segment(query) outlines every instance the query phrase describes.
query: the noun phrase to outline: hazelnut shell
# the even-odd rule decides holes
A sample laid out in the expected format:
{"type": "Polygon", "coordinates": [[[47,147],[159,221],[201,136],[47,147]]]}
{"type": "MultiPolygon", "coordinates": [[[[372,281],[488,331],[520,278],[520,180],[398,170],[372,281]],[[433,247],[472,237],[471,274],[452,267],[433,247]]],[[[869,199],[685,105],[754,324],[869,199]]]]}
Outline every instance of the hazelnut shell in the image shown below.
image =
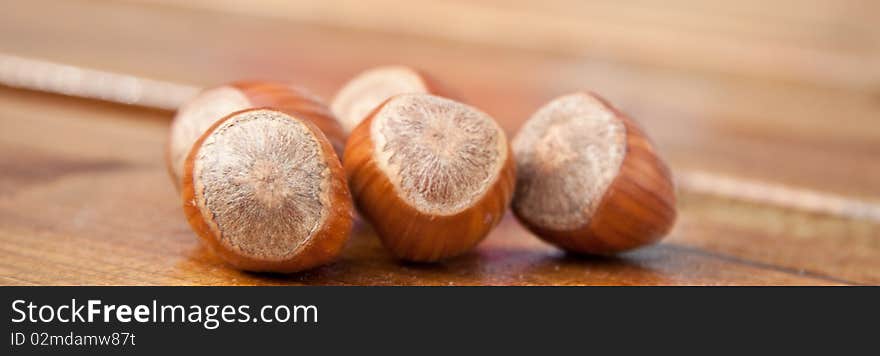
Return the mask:
{"type": "Polygon", "coordinates": [[[475,203],[461,211],[451,215],[435,215],[423,213],[403,200],[385,172],[380,169],[374,154],[374,143],[371,137],[371,125],[375,116],[390,99],[388,99],[361,122],[349,136],[343,160],[343,164],[350,187],[360,212],[370,221],[385,246],[397,257],[404,260],[423,262],[432,262],[462,254],[477,245],[502,220],[513,194],[516,176],[513,155],[508,144],[506,159],[492,184],[475,203]]]}
{"type": "Polygon", "coordinates": [[[342,166],[329,141],[316,124],[309,120],[300,120],[319,143],[326,165],[330,170],[330,183],[329,188],[330,205],[327,216],[319,230],[311,234],[309,240],[304,242],[289,259],[278,261],[267,261],[243,255],[221,243],[217,234],[206,219],[201,209],[207,209],[197,203],[193,169],[197,155],[204,141],[223,123],[241,113],[258,110],[265,108],[254,108],[232,113],[213,124],[195,143],[186,158],[181,195],[183,203],[183,209],[189,224],[201,239],[222,259],[234,267],[247,271],[289,273],[305,270],[331,262],[339,256],[349,236],[352,227],[353,207],[350,193],[344,177],[342,166]]]}
{"type": "Polygon", "coordinates": [[[638,124],[608,103],[608,101],[593,93],[584,93],[596,99],[624,125],[626,134],[626,142],[625,154],[617,174],[602,196],[597,208],[587,224],[574,229],[556,229],[538,224],[518,208],[516,196],[512,205],[514,213],[520,222],[539,237],[548,242],[571,252],[585,254],[614,254],[657,242],[671,230],[676,218],[676,199],[670,170],[659,156],[653,144],[638,124]]]}

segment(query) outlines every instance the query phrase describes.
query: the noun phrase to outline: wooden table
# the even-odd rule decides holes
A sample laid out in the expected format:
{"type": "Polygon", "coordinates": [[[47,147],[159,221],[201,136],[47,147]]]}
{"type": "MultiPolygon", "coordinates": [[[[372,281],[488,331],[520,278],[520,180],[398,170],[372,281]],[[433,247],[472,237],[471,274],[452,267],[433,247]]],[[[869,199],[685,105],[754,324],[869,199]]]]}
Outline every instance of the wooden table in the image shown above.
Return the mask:
{"type": "MultiPolygon", "coordinates": [[[[600,92],[643,123],[676,173],[696,170],[841,196],[876,207],[880,188],[880,2],[850,0],[704,2],[689,0],[619,2],[540,1],[377,1],[274,2],[260,5],[238,0],[219,5],[207,0],[181,5],[173,1],[97,2],[9,1],[0,6],[0,52],[197,85],[211,85],[242,78],[280,79],[302,84],[328,99],[349,76],[374,65],[401,63],[421,67],[441,78],[471,103],[496,117],[510,136],[539,105],[556,96],[584,88],[600,92]]],[[[231,285],[278,284],[459,285],[705,284],[768,285],[880,284],[880,222],[874,219],[826,214],[680,189],[679,222],[663,243],[611,258],[571,257],[532,237],[510,215],[473,253],[436,265],[398,263],[382,248],[369,225],[359,222],[340,262],[294,275],[250,274],[228,268],[201,245],[184,220],[179,201],[165,171],[162,157],[171,112],[124,106],[0,86],[0,284],[51,285],[231,285]]]]}

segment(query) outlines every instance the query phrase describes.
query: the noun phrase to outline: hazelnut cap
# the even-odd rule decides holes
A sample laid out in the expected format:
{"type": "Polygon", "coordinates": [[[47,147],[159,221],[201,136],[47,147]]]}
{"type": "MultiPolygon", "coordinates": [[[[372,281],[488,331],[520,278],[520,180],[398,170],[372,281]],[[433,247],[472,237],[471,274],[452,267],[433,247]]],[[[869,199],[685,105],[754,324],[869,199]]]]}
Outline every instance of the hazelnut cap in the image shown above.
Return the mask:
{"type": "Polygon", "coordinates": [[[388,99],[368,115],[352,132],[347,143],[342,162],[354,197],[360,211],[371,223],[385,246],[397,257],[409,261],[431,262],[461,254],[471,249],[484,238],[501,220],[512,198],[516,176],[513,156],[510,146],[506,145],[506,156],[497,175],[480,197],[468,207],[450,215],[439,215],[424,213],[401,198],[386,172],[381,169],[375,158],[375,143],[371,136],[371,126],[376,116],[396,96],[388,99]]]}
{"type": "Polygon", "coordinates": [[[319,229],[310,234],[308,239],[302,242],[288,258],[283,260],[265,260],[241,254],[220,241],[212,225],[217,225],[206,220],[205,216],[213,216],[212,212],[204,215],[203,210],[208,207],[197,203],[196,195],[202,192],[196,192],[197,185],[194,180],[194,167],[196,158],[203,143],[219,127],[225,122],[234,118],[240,114],[262,110],[278,111],[270,108],[253,108],[232,113],[214,123],[194,144],[185,161],[181,193],[184,212],[190,225],[200,238],[219,256],[225,261],[238,269],[261,272],[278,272],[287,273],[300,271],[328,263],[337,258],[348,239],[352,226],[353,210],[351,196],[346,183],[341,163],[329,141],[320,129],[311,120],[302,120],[288,114],[291,120],[296,120],[303,124],[318,144],[324,163],[329,170],[329,182],[327,193],[330,202],[324,219],[319,229]]]}
{"type": "MultiPolygon", "coordinates": [[[[586,224],[573,228],[557,228],[543,224],[522,209],[522,194],[518,191],[513,200],[512,209],[520,222],[543,240],[572,252],[586,254],[611,254],[625,251],[658,241],[670,231],[676,219],[676,201],[674,187],[669,168],[659,156],[653,144],[638,124],[596,94],[586,92],[581,94],[595,99],[622,124],[625,130],[625,154],[616,175],[602,195],[597,207],[586,224]]],[[[560,199],[551,196],[544,199],[560,199]]]]}

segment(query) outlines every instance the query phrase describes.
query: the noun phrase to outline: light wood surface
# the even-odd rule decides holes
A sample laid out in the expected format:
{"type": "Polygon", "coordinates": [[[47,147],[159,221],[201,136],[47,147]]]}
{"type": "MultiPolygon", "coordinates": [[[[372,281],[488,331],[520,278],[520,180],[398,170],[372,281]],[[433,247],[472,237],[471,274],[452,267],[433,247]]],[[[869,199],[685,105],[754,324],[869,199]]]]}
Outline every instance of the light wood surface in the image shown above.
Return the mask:
{"type": "MultiPolygon", "coordinates": [[[[368,6],[352,1],[299,2],[156,2],[36,1],[9,1],[0,6],[0,52],[200,86],[240,79],[271,78],[295,82],[328,99],[348,77],[369,66],[398,63],[421,67],[444,81],[470,103],[494,115],[510,136],[535,109],[554,96],[589,88],[609,98],[646,127],[675,172],[702,171],[840,196],[870,205],[880,200],[880,34],[877,3],[869,1],[752,1],[707,3],[687,0],[606,2],[542,1],[385,1],[368,6]]],[[[880,284],[880,227],[875,220],[833,216],[680,190],[679,222],[663,243],[612,258],[570,257],[533,237],[509,215],[473,254],[436,265],[404,264],[392,260],[367,224],[360,222],[340,262],[316,270],[288,276],[241,273],[226,267],[201,245],[184,220],[179,201],[165,171],[162,156],[171,113],[0,87],[0,284],[428,284],[433,285],[522,284],[880,284]]]]}

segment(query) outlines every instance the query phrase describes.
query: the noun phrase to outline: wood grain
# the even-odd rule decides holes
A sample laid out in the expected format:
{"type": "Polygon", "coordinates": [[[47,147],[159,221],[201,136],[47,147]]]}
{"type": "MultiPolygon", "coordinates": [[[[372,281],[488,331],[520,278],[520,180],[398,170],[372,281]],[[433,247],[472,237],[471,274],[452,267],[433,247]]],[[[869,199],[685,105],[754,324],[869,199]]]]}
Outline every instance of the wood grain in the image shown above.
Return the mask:
{"type": "MultiPolygon", "coordinates": [[[[683,1],[670,5],[660,1],[627,2],[558,0],[536,2],[526,1],[462,1],[442,2],[426,0],[411,1],[383,0],[366,3],[355,0],[269,2],[260,7],[247,0],[224,1],[196,0],[183,5],[238,14],[252,14],[315,23],[332,23],[351,28],[432,37],[482,45],[512,47],[580,56],[584,54],[612,60],[647,65],[755,76],[785,81],[796,81],[817,85],[861,89],[880,79],[880,70],[870,65],[880,59],[879,44],[873,36],[880,34],[876,27],[860,26],[860,21],[877,21],[878,5],[863,1],[833,2],[829,1],[791,2],[791,7],[828,11],[822,19],[807,18],[799,22],[784,18],[772,21],[772,14],[787,14],[787,8],[748,2],[735,5],[707,6],[696,1],[683,1]],[[731,12],[756,11],[771,15],[771,19],[754,16],[731,16],[731,12]],[[838,31],[834,33],[810,31],[817,23],[838,31]],[[851,35],[865,36],[862,41],[850,46],[851,35]]],[[[181,4],[165,0],[151,0],[155,2],[181,4]]]]}
{"type": "MultiPolygon", "coordinates": [[[[595,89],[640,122],[669,161],[672,170],[696,169],[792,185],[869,201],[880,199],[880,124],[880,85],[875,2],[810,0],[808,5],[752,1],[708,5],[695,1],[573,4],[564,0],[540,3],[452,1],[440,4],[408,3],[386,23],[370,22],[383,7],[353,9],[344,13],[292,11],[310,6],[334,6],[289,2],[280,9],[267,5],[258,13],[225,8],[197,8],[151,2],[34,1],[6,2],[0,12],[0,52],[199,85],[260,78],[295,81],[328,99],[349,76],[376,64],[406,64],[421,68],[441,79],[466,100],[496,117],[510,135],[538,106],[558,95],[584,89],[595,89]],[[437,9],[420,23],[405,22],[405,9],[437,9]],[[434,26],[459,13],[467,14],[456,26],[434,26]],[[516,17],[529,24],[511,33],[516,17]]],[[[671,235],[660,244],[612,258],[574,258],[534,238],[508,214],[474,253],[437,265],[401,264],[385,252],[369,225],[359,224],[339,263],[295,275],[246,274],[228,268],[201,246],[185,221],[175,192],[163,168],[163,147],[171,114],[0,87],[0,284],[366,284],[491,285],[502,284],[699,284],[880,284],[880,228],[875,222],[832,217],[679,192],[679,220],[671,235]]]]}

